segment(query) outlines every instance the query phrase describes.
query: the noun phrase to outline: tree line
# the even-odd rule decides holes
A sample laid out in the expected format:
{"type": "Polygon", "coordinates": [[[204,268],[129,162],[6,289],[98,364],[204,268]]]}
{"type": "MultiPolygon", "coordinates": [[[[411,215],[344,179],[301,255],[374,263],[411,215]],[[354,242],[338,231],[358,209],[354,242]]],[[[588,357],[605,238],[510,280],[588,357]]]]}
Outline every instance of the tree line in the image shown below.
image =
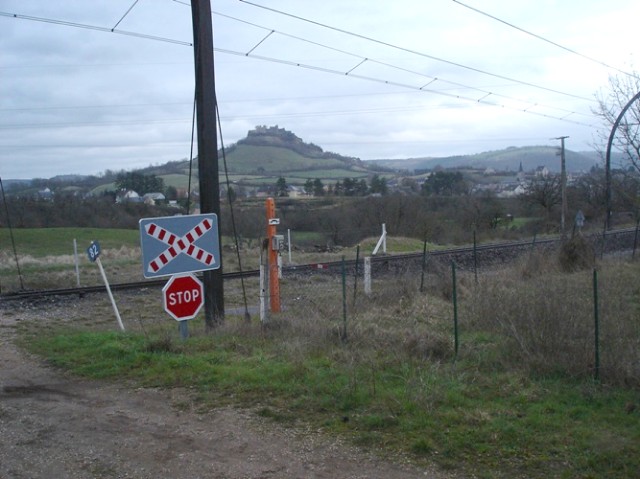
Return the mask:
{"type": "MultiPolygon", "coordinates": [[[[325,185],[320,179],[307,179],[303,186],[304,193],[308,196],[318,197],[327,196],[344,196],[351,197],[364,196],[372,194],[385,195],[388,193],[387,179],[375,173],[368,184],[365,178],[346,178],[339,180],[332,184],[325,185]]],[[[285,177],[279,177],[276,182],[275,187],[275,195],[278,197],[289,197],[289,187],[285,177]]]]}

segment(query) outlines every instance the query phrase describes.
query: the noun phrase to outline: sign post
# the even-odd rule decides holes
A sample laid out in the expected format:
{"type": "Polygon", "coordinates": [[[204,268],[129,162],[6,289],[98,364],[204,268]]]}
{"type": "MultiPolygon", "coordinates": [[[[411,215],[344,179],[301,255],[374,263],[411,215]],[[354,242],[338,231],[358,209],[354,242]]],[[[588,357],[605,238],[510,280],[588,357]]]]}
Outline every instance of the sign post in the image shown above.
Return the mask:
{"type": "Polygon", "coordinates": [[[173,276],[163,288],[163,302],[165,311],[177,321],[185,321],[194,318],[199,312],[203,305],[204,299],[204,287],[202,282],[193,274],[173,276]]]}
{"type": "Polygon", "coordinates": [[[90,261],[97,263],[109,297],[120,328],[123,332],[125,329],[116,304],[107,279],[105,272],[100,259],[101,249],[100,245],[97,241],[93,241],[87,249],[87,254],[90,261]]]}

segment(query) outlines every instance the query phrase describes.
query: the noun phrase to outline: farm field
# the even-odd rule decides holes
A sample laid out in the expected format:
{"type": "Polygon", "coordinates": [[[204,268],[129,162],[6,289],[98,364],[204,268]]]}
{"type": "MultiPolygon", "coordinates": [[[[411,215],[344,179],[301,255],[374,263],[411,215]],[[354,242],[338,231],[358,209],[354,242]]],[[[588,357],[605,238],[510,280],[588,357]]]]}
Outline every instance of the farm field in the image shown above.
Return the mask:
{"type": "MultiPolygon", "coordinates": [[[[85,251],[92,241],[98,240],[102,249],[102,262],[110,282],[130,282],[143,280],[140,247],[139,231],[135,229],[67,228],[22,228],[12,230],[19,266],[16,265],[11,236],[8,229],[4,228],[0,230],[0,291],[5,292],[20,290],[20,273],[25,289],[69,288],[77,285],[74,251],[74,238],[77,244],[80,285],[87,286],[101,284],[102,280],[96,266],[88,260],[85,251]]],[[[356,257],[356,246],[335,252],[322,253],[296,248],[292,255],[294,264],[340,260],[343,255],[350,259],[356,257]]],[[[242,270],[258,269],[260,253],[255,240],[251,246],[243,245],[241,252],[242,270]]],[[[223,259],[225,272],[239,271],[239,266],[232,239],[223,237],[223,259]]],[[[401,238],[389,238],[388,243],[390,251],[402,252],[419,251],[422,246],[420,242],[401,238]]],[[[322,242],[317,233],[293,231],[292,244],[322,242]]],[[[378,239],[369,239],[362,242],[362,250],[372,251],[378,239]]],[[[288,264],[288,255],[284,252],[285,264],[288,264]]]]}

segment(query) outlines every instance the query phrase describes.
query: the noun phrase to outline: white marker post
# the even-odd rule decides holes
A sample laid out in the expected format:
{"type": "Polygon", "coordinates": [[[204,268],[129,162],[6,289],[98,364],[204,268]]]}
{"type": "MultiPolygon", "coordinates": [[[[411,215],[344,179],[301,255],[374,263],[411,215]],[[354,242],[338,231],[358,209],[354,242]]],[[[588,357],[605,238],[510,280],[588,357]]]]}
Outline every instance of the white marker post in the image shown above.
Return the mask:
{"type": "Polygon", "coordinates": [[[77,287],[79,288],[80,286],[80,279],[79,264],[79,260],[77,246],[77,241],[74,237],[73,243],[74,251],[75,272],[76,272],[77,287]]]}
{"type": "Polygon", "coordinates": [[[387,233],[386,229],[386,225],[384,222],[382,225],[382,233],[380,238],[372,253],[372,257],[376,255],[381,245],[382,247],[383,245],[383,253],[386,254],[387,252],[386,241],[387,233]]]}
{"type": "Polygon", "coordinates": [[[87,250],[87,254],[91,262],[97,263],[102,277],[106,287],[107,292],[109,297],[118,322],[119,326],[122,331],[125,331],[125,329],[118,310],[107,279],[104,269],[99,258],[101,251],[99,243],[97,241],[93,241],[87,250]]]}

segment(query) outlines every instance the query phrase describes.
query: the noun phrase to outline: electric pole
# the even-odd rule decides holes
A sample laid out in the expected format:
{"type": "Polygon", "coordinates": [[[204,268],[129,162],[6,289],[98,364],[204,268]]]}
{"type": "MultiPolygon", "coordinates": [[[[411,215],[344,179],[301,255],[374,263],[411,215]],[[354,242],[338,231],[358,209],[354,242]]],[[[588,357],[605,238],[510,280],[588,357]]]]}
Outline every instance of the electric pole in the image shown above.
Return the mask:
{"type": "Polygon", "coordinates": [[[563,241],[566,237],[565,220],[567,212],[567,207],[566,184],[567,180],[566,175],[565,145],[565,139],[570,137],[568,136],[561,136],[554,139],[561,141],[561,148],[560,152],[561,160],[561,199],[562,203],[561,210],[561,232],[563,241]]]}
{"type": "MultiPolygon", "coordinates": [[[[193,26],[195,78],[197,121],[198,162],[200,204],[201,213],[214,213],[220,218],[220,195],[218,169],[218,154],[216,130],[216,97],[214,73],[212,24],[210,0],[191,0],[193,26]]],[[[220,258],[221,268],[214,270],[203,271],[205,306],[205,328],[210,329],[224,321],[224,303],[222,258],[220,258]]],[[[220,245],[221,234],[218,228],[218,240],[220,245]]]]}

